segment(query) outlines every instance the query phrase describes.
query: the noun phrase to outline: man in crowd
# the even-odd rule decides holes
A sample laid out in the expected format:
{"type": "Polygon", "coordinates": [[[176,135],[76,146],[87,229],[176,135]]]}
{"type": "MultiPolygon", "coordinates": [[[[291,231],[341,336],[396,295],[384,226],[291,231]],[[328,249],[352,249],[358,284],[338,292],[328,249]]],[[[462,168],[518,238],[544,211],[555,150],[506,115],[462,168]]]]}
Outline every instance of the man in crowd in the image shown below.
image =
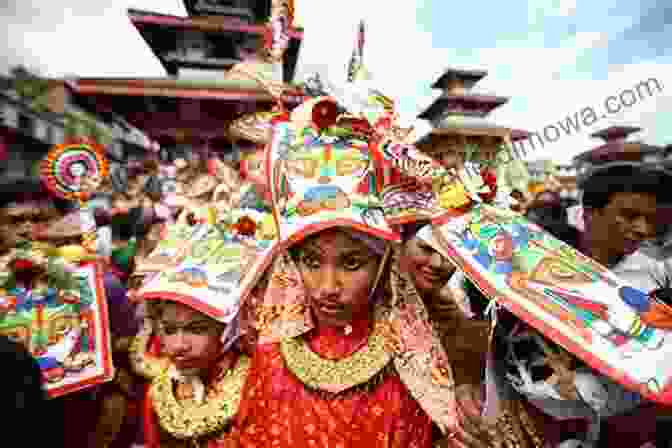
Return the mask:
{"type": "Polygon", "coordinates": [[[660,226],[659,211],[666,201],[671,201],[665,194],[665,185],[670,185],[672,175],[665,171],[634,164],[615,163],[596,168],[581,184],[584,232],[579,236],[578,249],[610,268],[618,275],[646,292],[656,289],[666,282],[672,274],[672,268],[668,262],[654,259],[641,250],[643,244],[653,240],[657,236],[660,226]]]}

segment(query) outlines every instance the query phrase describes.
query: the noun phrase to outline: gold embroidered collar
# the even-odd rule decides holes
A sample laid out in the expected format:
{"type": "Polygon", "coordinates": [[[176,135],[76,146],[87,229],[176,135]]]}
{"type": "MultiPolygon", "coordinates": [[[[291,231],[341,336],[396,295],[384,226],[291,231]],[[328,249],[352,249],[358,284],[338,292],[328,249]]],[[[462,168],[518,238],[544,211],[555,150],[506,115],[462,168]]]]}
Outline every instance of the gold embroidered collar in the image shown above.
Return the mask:
{"type": "Polygon", "coordinates": [[[287,367],[304,385],[311,389],[337,394],[369,382],[389,364],[393,357],[392,353],[388,349],[387,339],[384,324],[377,324],[370,335],[366,345],[351,355],[343,359],[337,360],[324,359],[310,349],[306,341],[301,336],[283,340],[280,345],[281,352],[287,367]]]}
{"type": "Polygon", "coordinates": [[[235,367],[218,382],[209,393],[205,403],[201,404],[191,400],[181,402],[175,397],[172,378],[166,371],[154,379],[150,391],[150,396],[161,427],[176,439],[197,439],[218,432],[223,431],[237,412],[240,404],[242,388],[246,379],[250,363],[249,358],[241,355],[235,367]]]}

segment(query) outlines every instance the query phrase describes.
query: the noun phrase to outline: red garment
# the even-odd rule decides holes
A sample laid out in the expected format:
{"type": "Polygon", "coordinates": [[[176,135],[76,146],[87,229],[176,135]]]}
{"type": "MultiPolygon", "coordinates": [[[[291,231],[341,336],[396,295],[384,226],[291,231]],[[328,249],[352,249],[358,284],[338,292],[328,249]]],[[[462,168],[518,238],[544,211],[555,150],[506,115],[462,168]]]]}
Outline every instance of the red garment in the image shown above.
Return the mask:
{"type": "MultiPolygon", "coordinates": [[[[354,391],[336,399],[327,399],[321,394],[309,390],[286,368],[279,344],[266,344],[257,346],[248,379],[243,391],[243,398],[232,434],[240,448],[303,448],[327,446],[337,448],[422,448],[429,448],[432,444],[432,422],[412,397],[397,375],[390,375],[371,391],[354,391]]],[[[311,349],[324,357],[342,358],[354,352],[364,344],[368,336],[368,322],[361,322],[346,337],[342,329],[326,328],[313,332],[308,338],[311,349]]]]}

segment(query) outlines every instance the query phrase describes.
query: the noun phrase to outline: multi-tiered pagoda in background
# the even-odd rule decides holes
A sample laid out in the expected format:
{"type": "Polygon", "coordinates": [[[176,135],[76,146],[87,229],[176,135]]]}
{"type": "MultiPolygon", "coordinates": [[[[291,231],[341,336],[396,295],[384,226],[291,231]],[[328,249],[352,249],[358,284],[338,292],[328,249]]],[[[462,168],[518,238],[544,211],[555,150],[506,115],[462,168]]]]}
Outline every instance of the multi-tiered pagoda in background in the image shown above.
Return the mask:
{"type": "Polygon", "coordinates": [[[488,74],[485,70],[466,70],[450,68],[431,86],[444,92],[417,118],[429,121],[434,130],[416,143],[420,150],[450,166],[454,166],[459,160],[463,161],[469,149],[478,148],[478,158],[485,159],[491,158],[495,154],[505,145],[513,149],[512,142],[526,138],[530,134],[526,132],[496,125],[486,118],[494,109],[508,102],[508,98],[472,92],[472,88],[488,74]]]}
{"type": "Polygon", "coordinates": [[[603,143],[575,157],[573,161],[578,173],[578,179],[579,185],[590,172],[592,167],[609,162],[644,162],[659,165],[664,165],[666,157],[666,148],[662,146],[649,145],[639,141],[627,140],[630,136],[642,130],[638,127],[624,126],[613,126],[592,134],[591,137],[602,139],[603,143]]]}
{"type": "MultiPolygon", "coordinates": [[[[119,113],[159,142],[163,148],[180,153],[192,151],[220,153],[226,157],[235,157],[227,131],[230,122],[245,113],[272,108],[272,96],[259,82],[247,77],[231,73],[231,68],[240,63],[251,63],[275,84],[288,84],[292,82],[303,34],[302,30],[291,23],[294,8],[292,0],[184,0],[188,17],[171,16],[147,11],[129,10],[129,18],[167,71],[167,76],[162,78],[124,79],[84,78],[74,82],[79,101],[95,106],[99,110],[119,113]],[[288,46],[281,61],[264,60],[259,54],[270,34],[269,20],[272,11],[289,12],[288,46]]],[[[284,100],[290,105],[299,102],[300,91],[286,85],[284,100]]]]}

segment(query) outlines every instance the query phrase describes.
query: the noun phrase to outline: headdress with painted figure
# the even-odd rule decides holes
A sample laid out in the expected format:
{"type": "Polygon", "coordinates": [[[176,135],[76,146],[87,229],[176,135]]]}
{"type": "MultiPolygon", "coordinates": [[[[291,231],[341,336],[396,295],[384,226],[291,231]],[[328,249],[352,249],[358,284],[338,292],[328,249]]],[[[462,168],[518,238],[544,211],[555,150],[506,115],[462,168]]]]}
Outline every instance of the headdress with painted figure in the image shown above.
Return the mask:
{"type": "MultiPolygon", "coordinates": [[[[170,233],[176,238],[163,244],[148,259],[164,259],[165,269],[142,286],[138,292],[138,298],[146,300],[169,300],[178,302],[195,309],[222,323],[230,323],[236,316],[239,310],[240,282],[243,275],[254,263],[261,253],[270,248],[275,240],[276,234],[273,221],[270,216],[256,210],[240,209],[232,209],[214,225],[202,224],[195,226],[175,223],[174,227],[184,227],[184,232],[170,233]],[[173,254],[162,257],[159,252],[167,250],[171,246],[184,246],[173,254]],[[188,241],[182,242],[176,240],[188,234],[188,241]]],[[[156,272],[160,271],[159,266],[155,265],[156,272]]]]}
{"type": "MultiPolygon", "coordinates": [[[[672,348],[669,339],[671,309],[644,291],[640,291],[595,262],[506,207],[485,204],[472,195],[472,202],[461,209],[453,208],[449,216],[434,221],[433,231],[443,253],[457,265],[489,299],[505,308],[520,321],[519,327],[501,328],[499,334],[507,356],[499,358],[511,367],[508,373],[509,384],[549,415],[582,416],[587,412],[603,416],[625,411],[637,405],[643,396],[667,404],[672,398],[672,364],[664,362],[672,348]],[[521,359],[520,344],[537,347],[521,359]],[[539,376],[540,369],[548,373],[539,376]]],[[[616,170],[616,166],[601,169],[616,170]]]]}

